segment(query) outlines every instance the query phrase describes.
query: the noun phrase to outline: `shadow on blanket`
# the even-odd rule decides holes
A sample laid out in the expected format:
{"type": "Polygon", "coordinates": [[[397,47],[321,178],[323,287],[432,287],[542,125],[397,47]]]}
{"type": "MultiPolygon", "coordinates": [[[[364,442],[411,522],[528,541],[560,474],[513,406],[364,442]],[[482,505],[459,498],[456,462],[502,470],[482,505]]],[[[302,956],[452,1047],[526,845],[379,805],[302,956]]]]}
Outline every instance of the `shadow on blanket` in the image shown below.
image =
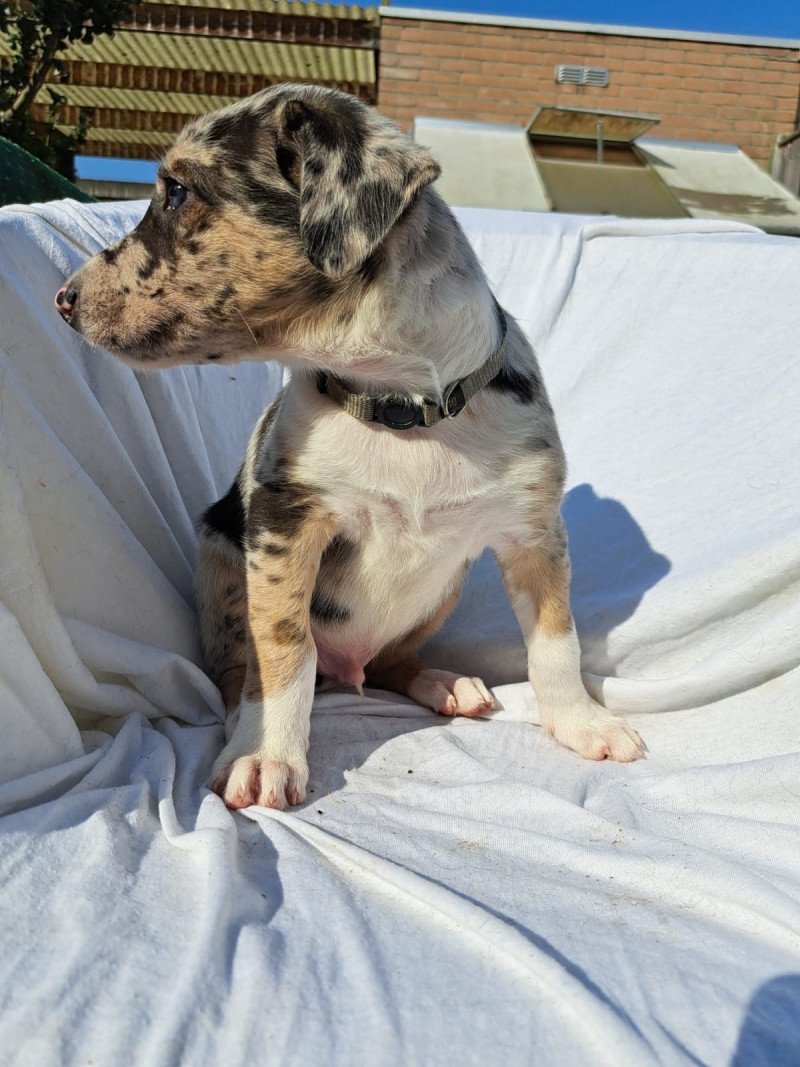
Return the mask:
{"type": "Polygon", "coordinates": [[[769,981],[759,988],[752,998],[742,1025],[736,1050],[732,1058],[731,1067],[795,1067],[800,1061],[800,974],[787,974],[769,981]]]}
{"type": "Polygon", "coordinates": [[[592,486],[584,483],[573,488],[566,494],[562,506],[562,514],[567,527],[573,576],[571,602],[584,653],[584,668],[605,676],[615,676],[615,665],[608,651],[608,637],[611,631],[633,615],[645,594],[671,570],[671,564],[667,557],[653,550],[644,532],[626,507],[616,499],[598,496],[592,486]]]}

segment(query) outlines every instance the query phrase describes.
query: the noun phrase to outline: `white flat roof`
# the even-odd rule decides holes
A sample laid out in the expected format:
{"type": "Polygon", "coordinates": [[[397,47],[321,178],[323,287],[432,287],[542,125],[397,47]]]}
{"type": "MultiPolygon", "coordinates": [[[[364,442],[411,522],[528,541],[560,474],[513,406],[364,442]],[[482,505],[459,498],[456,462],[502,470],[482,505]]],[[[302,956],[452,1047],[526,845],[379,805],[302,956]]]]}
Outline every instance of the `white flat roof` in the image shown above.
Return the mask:
{"type": "Polygon", "coordinates": [[[552,20],[500,15],[491,15],[462,12],[440,11],[409,7],[381,6],[379,12],[382,18],[404,18],[418,20],[451,22],[455,23],[498,26],[568,32],[592,33],[609,35],[721,43],[795,49],[800,50],[800,38],[780,38],[761,36],[738,35],[656,28],[552,20]]]}
{"type": "MultiPolygon", "coordinates": [[[[635,141],[637,153],[667,192],[671,203],[691,217],[741,220],[772,232],[800,235],[800,201],[735,146],[709,143],[701,145],[652,136],[635,141]]],[[[524,126],[422,117],[414,119],[413,137],[428,147],[444,169],[436,187],[451,205],[535,211],[552,211],[560,186],[548,186],[543,168],[553,169],[552,161],[536,159],[524,126]]],[[[617,201],[631,193],[630,174],[644,172],[637,169],[609,165],[604,176],[607,188],[617,188],[617,201]]],[[[563,173],[552,181],[566,181],[575,200],[575,180],[581,171],[588,174],[595,163],[579,160],[555,161],[563,173]]],[[[645,205],[648,215],[664,209],[650,198],[645,205]]],[[[625,210],[614,208],[614,214],[626,214],[625,210]]]]}

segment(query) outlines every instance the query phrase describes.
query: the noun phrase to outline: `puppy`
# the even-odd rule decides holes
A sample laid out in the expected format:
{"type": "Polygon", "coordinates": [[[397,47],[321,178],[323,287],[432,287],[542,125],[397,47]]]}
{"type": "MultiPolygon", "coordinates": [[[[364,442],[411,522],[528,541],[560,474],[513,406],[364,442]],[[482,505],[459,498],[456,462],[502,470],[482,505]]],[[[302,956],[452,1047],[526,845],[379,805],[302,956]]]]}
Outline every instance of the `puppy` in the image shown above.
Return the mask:
{"type": "Polygon", "coordinates": [[[364,683],[403,694],[443,715],[480,715],[492,710],[493,698],[481,680],[426,668],[414,654],[455,607],[468,566],[488,547],[494,551],[526,642],[530,675],[545,730],[586,759],[636,760],[643,746],[635,731],[591,700],[581,682],[579,645],[570,611],[568,547],[559,509],[566,472],[563,452],[534,354],[516,323],[496,303],[470,245],[432,185],[440,168],[425,150],[363,103],[333,90],[282,84],[188,124],[160,166],[156,194],[135,231],[87,262],[56,295],[58,310],[84,336],[139,369],[198,363],[276,359],[292,368],[292,380],[257,424],[238,475],[227,494],[207,510],[202,523],[197,590],[204,656],[228,708],[227,742],[213,769],[213,787],[230,807],[296,805],[305,799],[310,716],[317,675],[360,688],[364,683]]]}

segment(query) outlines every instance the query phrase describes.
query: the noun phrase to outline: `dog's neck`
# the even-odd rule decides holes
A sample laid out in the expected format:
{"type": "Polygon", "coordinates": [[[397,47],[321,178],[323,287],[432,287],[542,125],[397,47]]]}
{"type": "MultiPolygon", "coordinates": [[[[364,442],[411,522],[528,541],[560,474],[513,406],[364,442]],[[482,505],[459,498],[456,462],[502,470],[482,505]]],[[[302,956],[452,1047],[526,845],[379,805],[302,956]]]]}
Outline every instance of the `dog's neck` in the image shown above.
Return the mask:
{"type": "Polygon", "coordinates": [[[356,319],[332,332],[326,343],[300,356],[303,364],[325,371],[347,382],[355,391],[375,395],[400,392],[418,400],[425,396],[440,399],[447,386],[476,370],[494,354],[501,340],[501,327],[495,303],[482,270],[466,238],[449,209],[434,191],[427,188],[407,216],[397,225],[384,246],[384,265],[380,277],[367,290],[356,319]]]}

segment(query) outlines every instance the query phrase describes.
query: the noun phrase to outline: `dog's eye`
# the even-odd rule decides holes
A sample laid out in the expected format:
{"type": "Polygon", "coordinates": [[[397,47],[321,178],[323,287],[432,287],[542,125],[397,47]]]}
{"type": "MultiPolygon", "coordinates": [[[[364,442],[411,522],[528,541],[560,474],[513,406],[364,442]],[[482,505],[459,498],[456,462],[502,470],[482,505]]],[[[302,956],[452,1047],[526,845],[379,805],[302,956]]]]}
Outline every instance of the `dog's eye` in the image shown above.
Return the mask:
{"type": "Polygon", "coordinates": [[[178,182],[173,179],[168,179],[166,185],[166,196],[167,200],[166,207],[169,210],[177,210],[184,202],[187,196],[188,190],[178,182]]]}

